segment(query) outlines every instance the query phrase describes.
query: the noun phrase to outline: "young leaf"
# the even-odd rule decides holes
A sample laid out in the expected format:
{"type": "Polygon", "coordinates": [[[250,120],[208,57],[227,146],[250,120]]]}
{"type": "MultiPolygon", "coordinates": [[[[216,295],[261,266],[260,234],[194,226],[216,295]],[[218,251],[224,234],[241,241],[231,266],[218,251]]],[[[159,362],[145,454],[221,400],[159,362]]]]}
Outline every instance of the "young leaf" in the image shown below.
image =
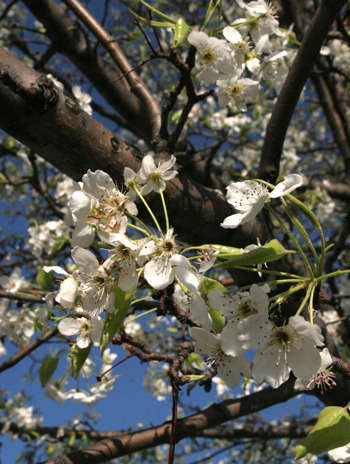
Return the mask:
{"type": "MultiPolygon", "coordinates": [[[[281,245],[277,239],[273,239],[265,245],[258,247],[248,252],[244,252],[240,249],[240,253],[235,252],[232,257],[228,260],[217,264],[213,267],[224,268],[239,266],[247,266],[266,263],[277,260],[289,253],[295,253],[295,250],[287,250],[281,245]]],[[[218,256],[220,258],[220,252],[218,256]]]]}
{"type": "Polygon", "coordinates": [[[42,387],[45,387],[51,378],[55,371],[57,367],[59,360],[60,359],[56,356],[51,356],[53,357],[46,358],[42,363],[39,370],[39,376],[42,387]]]}
{"type": "Polygon", "coordinates": [[[191,31],[191,27],[187,25],[183,18],[180,18],[176,23],[175,27],[174,38],[174,42],[173,46],[176,47],[179,45],[181,45],[186,41],[188,36],[191,31]]]}
{"type": "Polygon", "coordinates": [[[42,269],[40,269],[37,274],[36,279],[37,283],[45,290],[50,291],[52,288],[52,283],[54,276],[54,271],[46,272],[42,269]]]}
{"type": "Polygon", "coordinates": [[[90,343],[90,344],[87,348],[81,349],[76,344],[72,347],[72,351],[70,355],[68,356],[71,358],[72,368],[72,376],[73,376],[75,380],[78,376],[80,370],[84,364],[87,358],[88,357],[92,347],[92,343],[90,343]]]}
{"type": "Polygon", "coordinates": [[[115,296],[115,311],[112,313],[107,313],[106,315],[105,322],[101,337],[100,348],[101,356],[109,343],[122,326],[128,310],[129,309],[134,291],[134,289],[132,289],[127,292],[122,291],[119,287],[115,286],[114,288],[115,296]]]}
{"type": "Polygon", "coordinates": [[[217,287],[220,291],[225,292],[225,287],[215,280],[202,276],[201,279],[200,291],[201,295],[205,301],[208,308],[208,311],[212,319],[213,328],[216,333],[221,333],[225,325],[225,318],[221,315],[219,311],[216,310],[211,307],[207,298],[207,294],[215,290],[217,287]]]}
{"type": "Polygon", "coordinates": [[[311,431],[296,447],[296,459],[300,459],[308,453],[318,455],[330,450],[346,445],[350,440],[350,417],[346,408],[331,406],[323,409],[319,415],[316,425],[311,431]]]}

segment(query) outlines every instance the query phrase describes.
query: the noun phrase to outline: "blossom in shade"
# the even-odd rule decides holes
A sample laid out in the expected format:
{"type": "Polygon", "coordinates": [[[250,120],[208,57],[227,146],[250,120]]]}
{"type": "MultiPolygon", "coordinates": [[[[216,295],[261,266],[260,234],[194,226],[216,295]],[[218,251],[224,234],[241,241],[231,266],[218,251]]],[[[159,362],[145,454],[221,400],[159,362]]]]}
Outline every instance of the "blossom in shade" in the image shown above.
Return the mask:
{"type": "Polygon", "coordinates": [[[197,55],[199,59],[199,63],[201,70],[197,77],[206,86],[208,86],[215,83],[221,73],[227,74],[233,72],[233,61],[226,41],[215,37],[209,37],[204,31],[192,31],[188,37],[188,42],[197,49],[197,55]]]}
{"type": "Polygon", "coordinates": [[[195,339],[195,351],[197,354],[204,355],[207,364],[216,367],[219,376],[227,383],[230,388],[234,388],[238,383],[242,374],[247,377],[250,377],[250,367],[248,361],[241,355],[235,357],[225,354],[222,348],[221,339],[221,335],[215,335],[203,329],[195,327],[191,327],[190,332],[191,336],[195,339]]]}
{"type": "Polygon", "coordinates": [[[332,365],[332,359],[330,354],[328,348],[324,348],[320,353],[321,359],[321,365],[317,373],[312,376],[309,380],[302,380],[297,378],[294,387],[297,390],[310,390],[316,387],[320,389],[320,393],[323,394],[326,390],[336,386],[335,378],[336,378],[335,374],[332,371],[330,366],[332,365]]]}
{"type": "Polygon", "coordinates": [[[281,182],[270,192],[266,186],[259,182],[255,181],[232,182],[227,188],[227,193],[226,197],[228,202],[238,211],[238,213],[228,216],[221,225],[224,228],[235,228],[247,222],[257,216],[269,199],[281,197],[287,195],[303,184],[303,177],[297,174],[292,174],[285,177],[284,181],[281,182]]]}
{"type": "Polygon", "coordinates": [[[173,296],[173,300],[178,306],[182,310],[188,313],[190,318],[193,322],[207,330],[210,330],[212,327],[212,320],[205,302],[201,296],[199,292],[189,293],[190,292],[185,293],[181,288],[180,284],[175,284],[175,287],[173,296]]]}

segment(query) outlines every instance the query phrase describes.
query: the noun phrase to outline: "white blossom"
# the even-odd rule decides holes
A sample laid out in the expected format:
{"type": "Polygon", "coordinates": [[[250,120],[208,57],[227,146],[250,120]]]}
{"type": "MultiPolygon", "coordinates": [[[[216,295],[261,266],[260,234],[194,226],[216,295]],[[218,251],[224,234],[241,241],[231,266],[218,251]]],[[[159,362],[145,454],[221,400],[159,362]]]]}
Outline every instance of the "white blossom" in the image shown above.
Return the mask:
{"type": "Polygon", "coordinates": [[[232,182],[227,188],[227,193],[226,197],[228,202],[239,212],[227,217],[221,225],[223,228],[235,228],[247,222],[255,217],[262,209],[267,201],[272,198],[277,198],[288,194],[303,184],[303,178],[297,174],[292,174],[285,177],[285,180],[279,183],[271,193],[264,184],[254,181],[232,182]]]}
{"type": "Polygon", "coordinates": [[[16,266],[13,270],[10,276],[4,275],[0,276],[0,285],[2,288],[10,293],[14,293],[18,292],[21,288],[25,288],[28,286],[28,282],[26,280],[22,275],[22,271],[20,267],[16,266]]]}
{"type": "Polygon", "coordinates": [[[84,318],[86,317],[76,318],[67,317],[59,322],[58,329],[60,333],[66,336],[70,336],[74,335],[79,334],[77,341],[77,346],[82,349],[87,348],[91,341],[95,346],[99,345],[104,322],[101,318],[97,317],[92,317],[89,319],[84,318]]]}
{"type": "Polygon", "coordinates": [[[217,81],[219,87],[218,94],[218,98],[219,104],[222,108],[231,102],[239,111],[247,111],[247,103],[251,102],[258,95],[260,86],[259,82],[248,78],[242,78],[238,79],[238,76],[232,76],[234,77],[224,78],[217,81]]]}
{"type": "Polygon", "coordinates": [[[304,380],[308,380],[317,372],[321,365],[321,356],[315,345],[321,346],[323,342],[323,338],[319,327],[306,321],[302,316],[294,316],[289,319],[288,324],[280,327],[275,327],[272,331],[266,343],[255,356],[253,362],[253,378],[258,384],[265,379],[270,383],[273,388],[277,388],[288,379],[291,370],[297,378],[304,380]]]}
{"type": "Polygon", "coordinates": [[[79,269],[76,272],[76,276],[80,281],[81,299],[81,303],[85,311],[92,317],[99,315],[104,309],[109,312],[114,312],[114,293],[113,280],[104,266],[99,264],[96,257],[88,250],[76,246],[72,251],[72,256],[79,269]]]}
{"type": "Polygon", "coordinates": [[[233,71],[233,62],[226,41],[215,37],[209,37],[204,31],[192,31],[188,37],[188,42],[196,48],[201,70],[197,77],[206,86],[208,86],[215,83],[221,73],[227,74],[233,71]]]}
{"type": "Polygon", "coordinates": [[[250,369],[248,361],[242,356],[235,356],[235,357],[225,354],[222,348],[221,337],[220,335],[215,335],[201,328],[191,327],[190,332],[191,336],[195,339],[195,353],[205,356],[207,365],[214,365],[217,369],[218,375],[233,389],[239,382],[241,374],[247,377],[250,377],[250,369]]]}
{"type": "Polygon", "coordinates": [[[90,104],[92,100],[92,97],[87,93],[82,91],[80,86],[73,86],[72,88],[72,92],[74,96],[83,110],[90,115],[92,115],[92,108],[90,104]]]}
{"type": "Polygon", "coordinates": [[[153,155],[146,155],[142,161],[141,168],[137,174],[137,179],[138,183],[143,185],[141,192],[144,196],[154,190],[158,194],[160,190],[164,191],[166,187],[165,181],[168,181],[172,179],[177,175],[177,171],[171,169],[176,161],[175,156],[171,155],[171,157],[168,161],[160,163],[156,166],[153,155]]]}

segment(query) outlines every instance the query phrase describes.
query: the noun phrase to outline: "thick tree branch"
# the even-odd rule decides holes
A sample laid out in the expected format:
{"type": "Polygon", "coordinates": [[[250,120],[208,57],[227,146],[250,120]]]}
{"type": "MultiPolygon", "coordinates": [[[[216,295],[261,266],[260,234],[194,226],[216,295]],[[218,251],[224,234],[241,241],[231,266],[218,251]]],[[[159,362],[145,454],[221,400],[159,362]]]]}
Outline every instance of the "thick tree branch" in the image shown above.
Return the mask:
{"type": "MultiPolygon", "coordinates": [[[[2,111],[0,113],[0,127],[30,148],[73,179],[79,182],[88,169],[94,170],[101,169],[108,173],[119,183],[123,181],[123,171],[126,166],[138,171],[142,155],[137,149],[129,145],[93,118],[86,114],[74,100],[55,87],[52,82],[32,69],[3,49],[0,49],[0,99],[2,111]]],[[[260,219],[254,220],[235,230],[227,230],[220,227],[222,220],[233,212],[232,208],[218,192],[204,187],[181,174],[167,184],[165,195],[171,224],[181,239],[190,243],[220,243],[243,247],[251,243],[256,243],[256,236],[260,237],[261,242],[265,243],[269,238],[267,229],[260,219]]],[[[149,201],[154,211],[163,211],[158,196],[154,195],[149,201]]],[[[140,217],[149,222],[148,213],[141,210],[140,217]]]]}
{"type": "Polygon", "coordinates": [[[97,53],[92,45],[87,41],[86,37],[70,19],[67,14],[66,9],[52,0],[24,0],[25,4],[37,19],[43,23],[49,36],[53,42],[55,49],[64,54],[93,84],[110,105],[118,111],[135,133],[148,142],[152,140],[152,126],[150,120],[147,116],[147,109],[142,103],[137,96],[128,90],[122,80],[114,82],[120,73],[120,69],[107,62],[97,53]]]}
{"type": "MultiPolygon", "coordinates": [[[[298,394],[293,387],[295,381],[291,379],[279,388],[274,390],[270,387],[246,397],[215,404],[200,412],[177,421],[176,436],[177,441],[196,435],[208,428],[215,427],[225,422],[254,413],[278,403],[284,402],[298,394]]],[[[102,463],[112,459],[164,444],[169,443],[171,428],[170,422],[159,426],[136,432],[123,434],[113,438],[104,440],[79,451],[75,451],[64,456],[49,459],[45,464],[87,464],[93,464],[102,463]]]]}
{"type": "MultiPolygon", "coordinates": [[[[230,426],[224,427],[209,428],[202,431],[194,436],[211,439],[226,439],[259,438],[264,440],[281,438],[292,439],[305,437],[310,431],[314,424],[314,420],[312,424],[303,422],[284,424],[285,425],[277,424],[264,423],[260,425],[256,425],[245,424],[244,427],[234,428],[230,426]]],[[[66,429],[61,427],[49,427],[38,425],[33,431],[41,436],[46,435],[58,440],[65,440],[73,435],[78,438],[88,437],[91,440],[99,440],[112,439],[121,435],[126,432],[114,431],[107,431],[66,429]]],[[[19,427],[16,423],[11,423],[8,427],[9,431],[17,435],[23,433],[23,440],[28,439],[28,432],[19,427]]],[[[0,431],[6,424],[0,424],[0,431]]]]}
{"type": "Polygon", "coordinates": [[[280,160],[284,141],[291,119],[303,88],[314,66],[319,55],[320,50],[331,27],[342,8],[345,4],[347,0],[323,0],[318,8],[306,33],[281,91],[267,127],[265,139],[258,172],[258,177],[274,183],[278,177],[280,160]]]}

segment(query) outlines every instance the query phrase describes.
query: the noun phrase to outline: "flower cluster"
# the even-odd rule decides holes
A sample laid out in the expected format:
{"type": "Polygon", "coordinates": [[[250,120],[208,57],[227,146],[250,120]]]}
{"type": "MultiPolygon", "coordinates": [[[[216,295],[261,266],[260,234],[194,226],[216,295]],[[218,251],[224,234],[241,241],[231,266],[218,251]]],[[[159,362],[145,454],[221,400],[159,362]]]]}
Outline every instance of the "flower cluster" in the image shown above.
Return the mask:
{"type": "Polygon", "coordinates": [[[256,98],[260,89],[260,78],[267,80],[279,91],[288,71],[285,59],[288,55],[288,51],[274,49],[270,41],[271,36],[280,38],[285,35],[280,31],[275,9],[265,0],[254,1],[246,4],[241,0],[237,0],[238,5],[244,10],[247,17],[235,20],[233,24],[225,27],[222,31],[223,39],[208,36],[204,31],[192,31],[188,37],[189,43],[197,49],[197,61],[199,69],[197,76],[198,80],[207,87],[213,84],[218,84],[218,100],[221,107],[228,105],[239,111],[246,111],[248,103],[256,98]],[[246,76],[251,74],[252,78],[246,76]]]}

